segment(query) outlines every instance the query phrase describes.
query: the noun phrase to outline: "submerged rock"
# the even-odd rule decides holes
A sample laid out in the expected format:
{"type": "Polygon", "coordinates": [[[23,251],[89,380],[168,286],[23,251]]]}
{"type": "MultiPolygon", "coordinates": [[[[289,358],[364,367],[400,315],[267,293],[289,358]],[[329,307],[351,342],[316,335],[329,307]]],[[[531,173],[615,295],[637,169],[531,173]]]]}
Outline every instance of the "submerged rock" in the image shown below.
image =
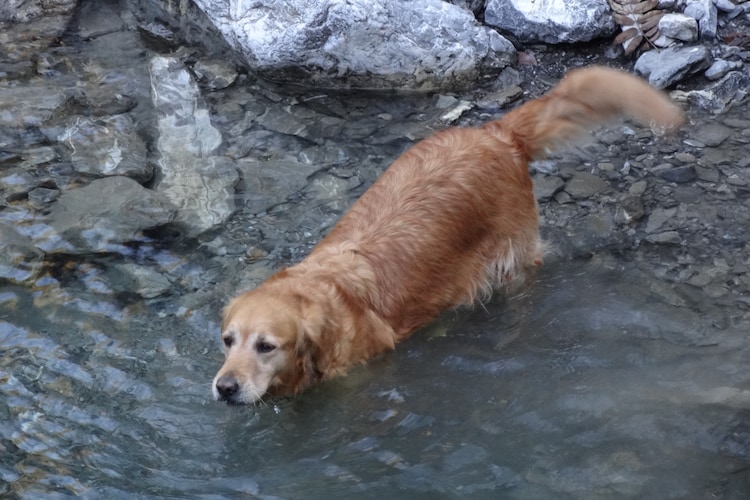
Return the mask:
{"type": "Polygon", "coordinates": [[[158,117],[157,129],[158,139],[156,143],[158,170],[154,189],[168,198],[178,209],[175,221],[187,237],[194,237],[224,222],[234,211],[233,189],[238,179],[238,173],[229,159],[217,155],[216,151],[222,142],[222,135],[211,123],[209,111],[202,101],[199,89],[188,70],[179,59],[166,57],[154,57],[150,64],[153,103],[158,117]]]}
{"type": "Polygon", "coordinates": [[[52,41],[63,33],[74,13],[79,0],[30,0],[26,1],[11,0],[0,3],[0,45],[3,49],[3,55],[0,61],[0,74],[4,63],[29,63],[39,50],[46,48],[52,41]]]}
{"type": "MultiPolygon", "coordinates": [[[[37,79],[33,79],[22,84],[7,83],[0,80],[0,126],[7,127],[32,127],[41,125],[66,103],[68,97],[65,90],[53,81],[37,79]]],[[[0,47],[4,46],[0,42],[0,47]]]]}
{"type": "Polygon", "coordinates": [[[330,0],[311,2],[307,0],[284,1],[262,0],[255,2],[251,8],[242,9],[228,0],[195,0],[197,4],[223,34],[229,44],[243,56],[251,68],[266,78],[305,84],[340,87],[433,89],[474,86],[481,77],[495,75],[514,60],[515,50],[511,43],[496,32],[478,24],[470,11],[440,0],[415,0],[408,2],[393,0],[352,0],[345,2],[330,0]]]}
{"type": "Polygon", "coordinates": [[[93,118],[79,116],[73,116],[68,119],[63,129],[55,139],[66,146],[70,151],[70,159],[74,169],[80,173],[96,177],[119,175],[130,177],[141,182],[149,181],[153,174],[153,168],[147,160],[146,145],[137,133],[132,119],[127,115],[117,115],[109,117],[93,118]]]}
{"type": "Polygon", "coordinates": [[[242,192],[239,196],[242,200],[245,208],[249,213],[254,214],[267,210],[274,205],[284,201],[290,196],[302,190],[308,184],[308,177],[314,173],[318,167],[307,163],[288,161],[265,161],[242,160],[237,163],[243,177],[242,192]]]}
{"type": "Polygon", "coordinates": [[[607,0],[553,0],[542,2],[523,0],[488,0],[485,12],[485,21],[488,25],[496,27],[502,31],[511,33],[523,43],[570,43],[586,41],[613,34],[616,28],[607,0]]]}
{"type": "Polygon", "coordinates": [[[176,209],[165,196],[145,188],[130,178],[119,176],[114,176],[96,180],[86,186],[64,192],[51,207],[50,225],[55,232],[55,237],[50,237],[45,241],[37,244],[49,253],[75,253],[108,252],[116,250],[118,245],[142,238],[142,231],[164,225],[175,219],[176,209]]]}
{"type": "Polygon", "coordinates": [[[0,283],[7,281],[14,284],[25,285],[30,285],[38,278],[43,268],[44,258],[44,253],[35,247],[31,239],[19,233],[10,225],[0,222],[0,283]]]}

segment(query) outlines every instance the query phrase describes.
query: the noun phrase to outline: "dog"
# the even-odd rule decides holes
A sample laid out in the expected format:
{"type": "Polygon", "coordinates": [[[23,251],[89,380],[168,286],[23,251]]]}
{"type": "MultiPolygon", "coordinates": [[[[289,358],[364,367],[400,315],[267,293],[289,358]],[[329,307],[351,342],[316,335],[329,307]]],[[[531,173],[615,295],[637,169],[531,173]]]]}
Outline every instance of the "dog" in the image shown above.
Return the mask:
{"type": "Polygon", "coordinates": [[[542,261],[544,247],[539,234],[538,211],[527,163],[541,158],[559,146],[570,143],[596,125],[621,116],[656,129],[673,130],[683,122],[683,112],[668,97],[634,76],[602,66],[572,70],[549,92],[478,128],[450,128],[419,142],[399,157],[351,208],[302,262],[277,272],[257,288],[238,295],[224,308],[221,337],[226,359],[213,381],[214,398],[229,403],[255,403],[266,395],[294,395],[308,387],[345,373],[353,365],[389,350],[446,309],[475,302],[542,261]]]}

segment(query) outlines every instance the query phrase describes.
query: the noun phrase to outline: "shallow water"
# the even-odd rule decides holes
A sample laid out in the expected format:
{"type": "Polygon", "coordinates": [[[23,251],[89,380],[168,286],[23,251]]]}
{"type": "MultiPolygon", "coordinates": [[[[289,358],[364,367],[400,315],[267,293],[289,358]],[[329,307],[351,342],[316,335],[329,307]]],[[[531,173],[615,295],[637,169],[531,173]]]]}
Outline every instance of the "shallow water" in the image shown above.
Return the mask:
{"type": "Polygon", "coordinates": [[[0,427],[3,450],[0,472],[7,492],[31,499],[59,493],[88,497],[123,496],[230,497],[238,493],[289,498],[362,494],[369,496],[501,495],[510,498],[695,498],[717,493],[720,498],[741,498],[749,489],[747,413],[750,393],[746,388],[748,349],[745,332],[728,329],[718,333],[697,314],[667,304],[653,294],[643,294],[641,277],[612,260],[547,266],[520,293],[498,298],[472,312],[452,313],[402,344],[397,350],[297,398],[269,402],[253,407],[231,407],[209,401],[209,381],[220,362],[213,320],[165,318],[150,308],[130,310],[81,298],[68,304],[37,304],[29,291],[4,289],[0,331],[3,422],[0,427]]]}
{"type": "MultiPolygon", "coordinates": [[[[228,406],[211,401],[210,382],[222,361],[218,338],[220,308],[230,295],[265,278],[274,269],[300,259],[400,151],[441,124],[445,96],[288,95],[247,80],[233,88],[205,94],[213,125],[224,137],[219,153],[236,159],[245,178],[231,199],[239,210],[220,227],[196,240],[180,237],[179,229],[150,231],[136,243],[114,245],[105,252],[50,256],[38,278],[26,280],[27,267],[4,269],[0,289],[0,495],[23,498],[235,498],[365,497],[436,498],[746,498],[750,492],[750,358],[748,290],[746,173],[735,165],[747,155],[748,134],[737,124],[731,140],[711,150],[685,143],[691,132],[716,121],[709,113],[692,112],[687,134],[676,138],[680,151],[694,152],[733,182],[652,183],[643,198],[646,212],[663,216],[606,232],[596,223],[620,202],[605,195],[570,202],[559,195],[541,204],[546,234],[558,250],[528,282],[471,310],[452,311],[390,352],[294,399],[268,400],[256,406],[228,406]],[[674,219],[689,221],[680,244],[662,244],[645,226],[668,230],[674,219]],[[153,271],[143,285],[122,264],[153,271]],[[167,277],[165,290],[155,276],[167,277]]],[[[106,87],[119,77],[140,104],[132,111],[143,134],[149,135],[148,53],[131,29],[78,40],[56,56],[87,59],[106,87]]],[[[604,163],[632,157],[628,176],[660,165],[660,158],[675,152],[661,142],[629,133],[591,146],[600,164],[591,165],[572,153],[556,161],[563,178],[574,177],[580,164],[615,183],[624,183],[622,161],[613,173],[604,163]]],[[[0,222],[15,224],[28,237],[47,231],[45,214],[10,203],[0,209],[0,222]]],[[[37,130],[8,128],[7,137],[23,137],[26,159],[46,154],[37,130]]],[[[50,80],[58,85],[82,85],[88,77],[69,70],[50,80]]],[[[739,120],[748,115],[747,101],[721,118],[739,120]]],[[[461,123],[475,123],[494,111],[473,111],[461,123]]]]}

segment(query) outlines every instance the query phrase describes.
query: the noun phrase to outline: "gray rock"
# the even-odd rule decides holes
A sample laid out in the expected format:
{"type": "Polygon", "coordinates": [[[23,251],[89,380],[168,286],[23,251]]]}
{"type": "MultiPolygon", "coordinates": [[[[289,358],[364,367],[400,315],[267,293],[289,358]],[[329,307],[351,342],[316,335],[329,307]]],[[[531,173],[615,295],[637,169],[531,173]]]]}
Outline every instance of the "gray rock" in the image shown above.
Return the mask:
{"type": "Polygon", "coordinates": [[[135,293],[146,299],[153,298],[163,295],[171,289],[171,284],[165,276],[148,267],[130,263],[116,265],[111,273],[110,271],[112,288],[117,291],[130,292],[135,293]]]}
{"type": "Polygon", "coordinates": [[[0,3],[0,47],[2,47],[2,62],[10,62],[28,61],[63,33],[74,13],[78,0],[5,0],[0,3]]]}
{"type": "Polygon", "coordinates": [[[718,18],[717,9],[712,0],[687,0],[684,15],[695,18],[698,22],[701,37],[706,40],[711,40],[716,39],[718,18]]]}
{"type": "Polygon", "coordinates": [[[708,79],[713,81],[718,80],[723,77],[731,71],[741,69],[744,64],[740,61],[729,61],[722,59],[718,59],[705,71],[704,76],[708,79]]]}
{"type": "Polygon", "coordinates": [[[143,187],[135,181],[126,177],[114,176],[96,180],[86,186],[64,192],[50,208],[50,225],[55,234],[48,235],[46,240],[37,242],[37,246],[50,253],[72,253],[109,252],[118,250],[119,245],[142,238],[141,231],[164,225],[174,220],[177,210],[165,196],[143,187]]]}
{"type": "Polygon", "coordinates": [[[671,245],[681,245],[681,237],[677,231],[672,230],[659,233],[650,234],[645,237],[646,241],[656,244],[671,245]]]}
{"type": "Polygon", "coordinates": [[[238,180],[237,171],[229,159],[217,155],[216,151],[222,142],[222,135],[211,123],[208,109],[203,103],[196,83],[183,64],[177,58],[153,57],[150,64],[153,103],[158,116],[156,149],[158,170],[154,189],[168,198],[179,209],[175,221],[187,237],[194,237],[224,222],[235,211],[234,187],[238,180]]]}
{"type": "Polygon", "coordinates": [[[0,80],[0,126],[13,127],[28,127],[39,126],[52,117],[53,113],[64,105],[68,98],[65,89],[51,81],[32,79],[22,85],[18,85],[0,80]]]}
{"type": "Polygon", "coordinates": [[[534,177],[533,184],[533,188],[536,199],[540,201],[545,201],[554,197],[556,193],[562,189],[565,184],[563,180],[556,176],[542,175],[538,175],[534,177]]]}
{"type": "Polygon", "coordinates": [[[251,8],[240,9],[228,0],[196,0],[196,4],[203,10],[233,48],[240,53],[255,72],[269,79],[312,85],[341,87],[430,89],[474,86],[481,77],[494,76],[514,60],[515,50],[511,43],[494,31],[478,24],[470,11],[440,0],[413,0],[409,2],[394,0],[351,0],[344,2],[333,0],[257,0],[251,8]]]}
{"type": "Polygon", "coordinates": [[[698,39],[698,23],[696,19],[682,14],[672,13],[666,13],[659,21],[659,32],[663,35],[670,38],[682,41],[694,41],[698,39]]]}
{"type": "Polygon", "coordinates": [[[731,0],[714,0],[713,2],[717,9],[724,12],[732,12],[739,7],[731,0]]]}
{"type": "Polygon", "coordinates": [[[613,217],[608,213],[592,213],[575,220],[571,224],[567,230],[568,242],[571,246],[571,250],[575,256],[587,256],[602,250],[616,243],[621,238],[621,234],[616,228],[613,217]]]}
{"type": "Polygon", "coordinates": [[[77,172],[96,177],[116,175],[130,177],[141,182],[147,182],[153,175],[153,167],[148,163],[146,145],[137,133],[133,120],[127,115],[117,115],[108,117],[94,118],[79,116],[70,117],[56,139],[70,150],[70,161],[77,172]]]}
{"type": "Polygon", "coordinates": [[[696,179],[697,175],[694,166],[690,165],[681,166],[667,169],[659,172],[659,176],[663,179],[669,182],[673,182],[678,184],[682,184],[690,182],[696,179]]]}
{"type": "Polygon", "coordinates": [[[211,90],[219,90],[227,87],[235,83],[239,75],[237,69],[233,63],[229,61],[216,61],[202,60],[197,62],[193,65],[192,69],[198,80],[201,83],[211,90]]]}
{"type": "Polygon", "coordinates": [[[488,0],[485,11],[485,23],[511,33],[521,41],[527,43],[569,43],[587,41],[597,38],[610,36],[617,30],[607,0],[552,0],[541,2],[530,0],[488,0]]]}
{"type": "Polygon", "coordinates": [[[715,147],[720,145],[728,138],[732,136],[733,130],[726,126],[719,123],[707,123],[702,125],[692,134],[694,138],[700,141],[710,147],[715,147]]]}
{"type": "Polygon", "coordinates": [[[275,160],[266,162],[250,160],[239,160],[237,165],[243,179],[241,192],[238,196],[238,201],[243,204],[250,214],[255,214],[267,210],[273,206],[285,201],[290,196],[304,189],[307,184],[308,177],[314,173],[318,167],[312,164],[282,160],[275,160]]]}
{"type": "Polygon", "coordinates": [[[37,183],[36,179],[30,174],[23,169],[19,168],[13,168],[0,171],[0,206],[16,200],[25,195],[35,188],[37,183]]]}
{"type": "Polygon", "coordinates": [[[0,283],[5,282],[21,285],[31,285],[42,274],[44,262],[44,253],[35,247],[31,239],[21,234],[10,225],[0,222],[0,283]]]}
{"type": "Polygon", "coordinates": [[[576,199],[584,199],[589,198],[594,195],[607,188],[608,186],[607,182],[595,175],[585,172],[576,172],[572,178],[568,180],[564,188],[566,192],[576,199]]]}
{"type": "Polygon", "coordinates": [[[616,220],[624,224],[629,224],[642,218],[645,214],[645,209],[641,198],[637,196],[628,196],[620,201],[616,215],[616,220]]]}
{"type": "Polygon", "coordinates": [[[43,208],[57,199],[60,195],[60,191],[56,189],[52,189],[40,187],[31,190],[28,194],[28,200],[33,207],[39,209],[43,208]]]}
{"type": "Polygon", "coordinates": [[[650,84],[658,88],[663,89],[675,84],[685,78],[701,71],[710,66],[712,59],[710,50],[703,46],[694,46],[692,47],[672,47],[658,51],[654,50],[643,53],[636,62],[634,68],[637,73],[647,78],[650,84]]]}
{"type": "Polygon", "coordinates": [[[676,208],[655,208],[651,213],[648,218],[645,230],[648,233],[654,233],[662,229],[675,215],[677,211],[676,208]]]}
{"type": "Polygon", "coordinates": [[[678,100],[687,101],[690,106],[697,107],[715,114],[722,113],[746,97],[750,88],[750,76],[741,71],[732,71],[717,82],[701,90],[685,92],[674,92],[673,97],[678,100]]]}

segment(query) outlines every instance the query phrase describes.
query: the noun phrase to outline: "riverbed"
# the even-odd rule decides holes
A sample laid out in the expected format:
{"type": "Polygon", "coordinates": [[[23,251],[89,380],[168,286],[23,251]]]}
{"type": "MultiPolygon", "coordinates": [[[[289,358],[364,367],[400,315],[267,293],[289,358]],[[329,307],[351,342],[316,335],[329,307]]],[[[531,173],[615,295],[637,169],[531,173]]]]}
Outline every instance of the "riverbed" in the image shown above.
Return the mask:
{"type": "MultiPolygon", "coordinates": [[[[540,64],[506,71],[495,85],[463,94],[345,93],[287,88],[230,68],[201,80],[216,61],[195,47],[161,48],[148,43],[129,14],[110,5],[108,16],[83,11],[65,40],[42,53],[34,72],[5,73],[0,111],[3,188],[0,220],[7,251],[0,269],[0,493],[11,498],[384,498],[746,498],[750,490],[750,263],[748,242],[750,215],[750,103],[743,95],[695,94],[701,83],[686,84],[674,95],[690,117],[683,130],[665,138],[626,123],[598,131],[583,145],[532,166],[545,237],[551,246],[544,266],[525,281],[472,308],[451,311],[385,355],[294,398],[270,399],[252,406],[230,406],[212,401],[210,383],[222,360],[219,339],[220,310],[231,296],[302,258],[391,161],[412,144],[440,127],[477,125],[547,90],[569,68],[597,62],[617,66],[624,62],[605,58],[602,48],[536,49],[540,64]],[[76,232],[61,222],[62,208],[78,214],[68,194],[106,176],[91,167],[111,161],[150,192],[168,187],[167,163],[192,162],[215,169],[186,174],[195,193],[206,193],[206,210],[194,219],[179,219],[179,197],[138,215],[170,220],[144,228],[121,225],[76,232]],[[187,101],[191,112],[171,130],[165,124],[187,101]],[[174,140],[174,129],[202,142],[174,140]],[[172,87],[154,77],[166,67],[172,87]],[[176,97],[163,107],[164,89],[176,97]]],[[[115,201],[92,190],[82,198],[104,208],[115,201]]]]}

